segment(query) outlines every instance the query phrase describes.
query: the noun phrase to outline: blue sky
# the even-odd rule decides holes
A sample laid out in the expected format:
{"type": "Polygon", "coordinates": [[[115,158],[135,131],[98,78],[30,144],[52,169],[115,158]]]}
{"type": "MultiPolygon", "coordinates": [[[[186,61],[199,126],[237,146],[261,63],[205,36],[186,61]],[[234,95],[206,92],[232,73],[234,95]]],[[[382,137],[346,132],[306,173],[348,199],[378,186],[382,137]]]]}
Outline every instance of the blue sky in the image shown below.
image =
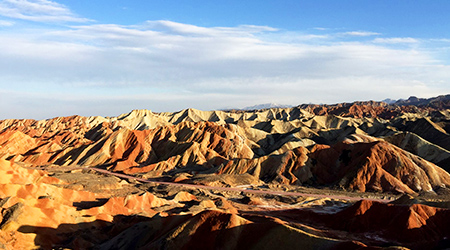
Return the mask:
{"type": "Polygon", "coordinates": [[[99,1],[0,0],[0,119],[13,118],[29,118],[40,119],[78,114],[86,115],[116,116],[134,109],[150,109],[158,112],[194,108],[205,110],[250,106],[255,104],[272,102],[294,105],[305,103],[327,103],[406,98],[410,96],[427,97],[450,93],[450,21],[450,1],[403,1],[399,0],[377,1],[187,1],[99,1]]]}

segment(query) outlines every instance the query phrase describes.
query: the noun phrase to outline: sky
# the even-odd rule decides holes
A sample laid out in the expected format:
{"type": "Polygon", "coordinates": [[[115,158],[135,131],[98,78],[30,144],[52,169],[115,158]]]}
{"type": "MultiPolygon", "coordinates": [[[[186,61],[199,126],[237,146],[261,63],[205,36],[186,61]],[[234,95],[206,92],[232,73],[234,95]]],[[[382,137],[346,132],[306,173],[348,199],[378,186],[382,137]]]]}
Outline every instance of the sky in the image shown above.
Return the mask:
{"type": "Polygon", "coordinates": [[[176,1],[132,0],[125,1],[107,0],[76,1],[24,0],[0,0],[0,119],[21,118],[44,119],[60,116],[83,115],[117,116],[135,109],[147,109],[157,112],[172,112],[187,108],[206,110],[237,108],[266,103],[297,105],[305,103],[331,103],[406,98],[413,96],[426,98],[450,93],[450,0],[417,1],[395,0],[329,0],[229,1],[181,0],[176,1]]]}

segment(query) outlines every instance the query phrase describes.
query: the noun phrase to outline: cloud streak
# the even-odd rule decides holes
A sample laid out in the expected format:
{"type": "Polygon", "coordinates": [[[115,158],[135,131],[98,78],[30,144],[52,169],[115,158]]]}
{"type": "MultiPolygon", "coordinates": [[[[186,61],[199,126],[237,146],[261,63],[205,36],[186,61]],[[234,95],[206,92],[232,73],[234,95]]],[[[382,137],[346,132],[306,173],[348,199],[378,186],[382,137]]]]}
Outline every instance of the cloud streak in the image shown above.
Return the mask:
{"type": "Polygon", "coordinates": [[[353,36],[361,37],[372,36],[381,35],[381,34],[376,32],[362,31],[351,31],[347,32],[341,33],[342,35],[353,36]]]}
{"type": "Polygon", "coordinates": [[[0,20],[0,27],[6,27],[13,26],[14,24],[14,22],[2,20],[0,20]]]}
{"type": "Polygon", "coordinates": [[[84,18],[78,17],[73,13],[65,6],[56,2],[47,0],[29,0],[31,1],[23,0],[2,0],[0,3],[0,15],[11,18],[21,19],[25,20],[41,22],[87,22],[91,20],[84,18]]]}
{"type": "Polygon", "coordinates": [[[377,38],[372,41],[375,43],[393,44],[408,44],[419,43],[419,40],[414,38],[409,37],[405,37],[403,38],[377,38]]]}

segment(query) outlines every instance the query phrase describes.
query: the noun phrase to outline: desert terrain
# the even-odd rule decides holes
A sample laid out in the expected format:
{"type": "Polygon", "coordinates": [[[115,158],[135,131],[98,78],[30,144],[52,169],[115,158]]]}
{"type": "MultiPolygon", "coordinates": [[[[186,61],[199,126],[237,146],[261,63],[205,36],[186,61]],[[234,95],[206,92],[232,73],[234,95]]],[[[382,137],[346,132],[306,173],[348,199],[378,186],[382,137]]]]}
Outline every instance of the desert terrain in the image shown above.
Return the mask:
{"type": "Polygon", "coordinates": [[[0,248],[5,249],[364,249],[442,249],[450,247],[450,95],[426,99],[413,97],[390,104],[374,101],[320,105],[307,104],[289,108],[274,108],[259,110],[238,110],[204,111],[189,109],[171,113],[156,113],[149,110],[134,110],[116,117],[84,116],[58,117],[46,120],[12,119],[0,121],[0,248]]]}

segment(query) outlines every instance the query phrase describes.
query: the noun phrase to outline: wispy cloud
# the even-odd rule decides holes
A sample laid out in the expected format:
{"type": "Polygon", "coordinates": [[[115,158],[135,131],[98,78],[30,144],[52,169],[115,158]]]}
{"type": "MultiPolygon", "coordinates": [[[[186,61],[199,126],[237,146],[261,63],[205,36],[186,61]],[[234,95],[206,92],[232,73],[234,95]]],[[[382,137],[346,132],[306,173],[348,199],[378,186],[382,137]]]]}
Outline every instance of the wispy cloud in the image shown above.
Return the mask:
{"type": "Polygon", "coordinates": [[[375,43],[393,44],[402,44],[407,43],[405,44],[418,43],[419,41],[420,40],[413,38],[409,37],[405,37],[403,38],[377,38],[372,41],[375,43]]]}
{"type": "Polygon", "coordinates": [[[87,22],[91,20],[85,18],[79,17],[73,13],[64,5],[57,3],[53,1],[45,0],[0,0],[0,15],[5,17],[41,22],[87,22]]]}
{"type": "Polygon", "coordinates": [[[321,27],[314,27],[313,29],[322,31],[329,30],[329,28],[321,27]]]}
{"type": "Polygon", "coordinates": [[[138,26],[133,26],[136,28],[158,31],[171,34],[177,34],[185,36],[245,36],[249,36],[255,34],[266,32],[273,32],[278,30],[271,27],[266,26],[246,25],[241,25],[237,27],[216,27],[210,28],[197,26],[195,25],[179,23],[171,21],[165,20],[158,20],[156,21],[146,21],[144,25],[138,26]]]}
{"type": "Polygon", "coordinates": [[[381,35],[381,33],[366,31],[350,31],[346,32],[340,33],[341,35],[352,36],[361,37],[372,36],[381,35]]]}
{"type": "Polygon", "coordinates": [[[0,27],[6,27],[13,26],[14,24],[14,22],[10,21],[0,20],[0,27]]]}

